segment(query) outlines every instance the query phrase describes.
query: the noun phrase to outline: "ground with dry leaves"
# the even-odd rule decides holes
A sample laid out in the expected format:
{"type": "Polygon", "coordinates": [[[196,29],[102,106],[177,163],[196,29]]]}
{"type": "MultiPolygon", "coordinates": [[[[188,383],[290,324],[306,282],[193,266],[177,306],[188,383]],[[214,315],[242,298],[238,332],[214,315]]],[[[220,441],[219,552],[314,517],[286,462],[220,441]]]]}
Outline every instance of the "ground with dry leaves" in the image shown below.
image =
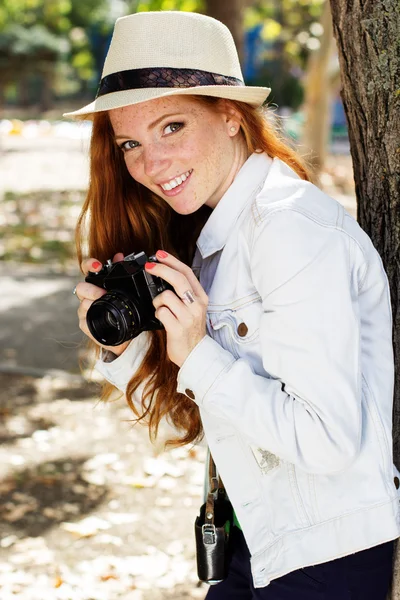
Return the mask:
{"type": "Polygon", "coordinates": [[[158,455],[159,448],[150,445],[145,428],[129,424],[130,413],[121,400],[106,405],[97,403],[98,384],[57,376],[38,378],[16,375],[0,375],[0,523],[0,596],[2,600],[18,597],[27,600],[140,600],[203,598],[207,588],[198,586],[195,571],[193,524],[202,495],[205,447],[177,449],[158,455]]]}

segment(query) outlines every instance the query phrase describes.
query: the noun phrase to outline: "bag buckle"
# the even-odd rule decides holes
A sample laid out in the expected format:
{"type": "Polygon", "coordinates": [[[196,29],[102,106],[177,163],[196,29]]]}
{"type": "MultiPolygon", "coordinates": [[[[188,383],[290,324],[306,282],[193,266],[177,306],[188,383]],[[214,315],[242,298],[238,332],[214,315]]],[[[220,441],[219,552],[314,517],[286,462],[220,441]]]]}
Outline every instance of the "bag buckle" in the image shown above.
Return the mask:
{"type": "Polygon", "coordinates": [[[216,529],[214,524],[207,524],[207,523],[202,525],[202,529],[203,541],[204,544],[215,544],[216,542],[216,529]]]}
{"type": "Polygon", "coordinates": [[[217,477],[211,477],[210,480],[210,488],[209,493],[212,493],[215,497],[218,492],[219,486],[219,481],[217,477]]]}

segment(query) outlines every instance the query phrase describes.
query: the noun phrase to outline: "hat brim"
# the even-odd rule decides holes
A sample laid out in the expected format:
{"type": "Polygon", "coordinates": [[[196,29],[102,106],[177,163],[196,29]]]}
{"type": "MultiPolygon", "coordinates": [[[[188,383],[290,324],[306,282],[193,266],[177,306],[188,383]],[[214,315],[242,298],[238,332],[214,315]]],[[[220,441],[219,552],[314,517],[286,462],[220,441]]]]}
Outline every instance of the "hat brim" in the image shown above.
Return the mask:
{"type": "Polygon", "coordinates": [[[91,120],[94,113],[112,110],[126,106],[133,105],[153,99],[177,95],[194,95],[209,96],[239,101],[247,103],[254,107],[258,107],[262,105],[270,93],[270,88],[250,86],[203,86],[184,88],[149,88],[135,89],[113,92],[99,97],[91,103],[76,111],[65,113],[62,115],[67,118],[83,120],[87,119],[91,120]]]}

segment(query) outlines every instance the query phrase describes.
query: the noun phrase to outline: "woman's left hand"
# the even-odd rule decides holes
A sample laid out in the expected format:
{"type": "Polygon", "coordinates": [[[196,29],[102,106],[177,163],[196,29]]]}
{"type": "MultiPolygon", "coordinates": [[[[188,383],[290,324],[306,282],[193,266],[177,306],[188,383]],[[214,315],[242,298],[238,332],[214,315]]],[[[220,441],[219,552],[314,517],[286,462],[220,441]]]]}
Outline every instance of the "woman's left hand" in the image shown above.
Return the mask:
{"type": "Polygon", "coordinates": [[[191,269],[186,265],[171,255],[159,250],[156,254],[158,263],[146,263],[145,269],[152,275],[159,277],[168,282],[174,289],[176,294],[169,289],[154,297],[153,304],[156,309],[155,317],[162,322],[167,334],[167,352],[170,359],[180,368],[194,347],[206,336],[206,314],[208,303],[208,297],[191,269]]]}

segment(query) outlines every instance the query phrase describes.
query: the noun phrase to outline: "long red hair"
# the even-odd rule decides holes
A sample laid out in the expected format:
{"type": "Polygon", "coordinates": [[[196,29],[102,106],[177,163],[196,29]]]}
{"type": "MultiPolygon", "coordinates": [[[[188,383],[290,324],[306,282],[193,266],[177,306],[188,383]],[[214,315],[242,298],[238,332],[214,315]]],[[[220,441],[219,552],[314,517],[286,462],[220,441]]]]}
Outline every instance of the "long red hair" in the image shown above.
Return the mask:
{"type": "MultiPolygon", "coordinates": [[[[166,202],[132,179],[127,170],[122,153],[115,142],[109,118],[106,112],[93,114],[93,125],[90,150],[90,182],[87,196],[76,227],[76,243],[78,260],[81,265],[85,248],[85,254],[104,262],[118,252],[122,252],[126,255],[136,251],[145,251],[148,256],[161,248],[173,254],[186,264],[191,265],[197,239],[212,210],[205,206],[191,215],[180,215],[174,212],[166,202]]],[[[180,432],[180,436],[167,442],[168,445],[184,445],[201,439],[203,431],[198,407],[193,401],[176,391],[178,367],[169,360],[166,351],[166,334],[164,330],[148,332],[151,337],[149,348],[139,369],[132,376],[126,389],[126,399],[136,418],[148,424],[150,436],[153,440],[157,435],[160,420],[164,417],[180,432]],[[146,382],[141,400],[142,412],[132,398],[142,382],[146,382]]],[[[302,160],[273,125],[262,108],[256,109],[245,103],[228,101],[241,117],[241,130],[246,142],[249,154],[256,152],[265,152],[271,157],[277,157],[286,163],[303,179],[311,178],[302,160]]],[[[191,96],[195,99],[219,110],[220,102],[217,98],[191,96]]],[[[101,400],[109,399],[114,389],[107,381],[102,387],[101,400]]],[[[99,347],[89,340],[89,345],[99,354],[99,347]]]]}

